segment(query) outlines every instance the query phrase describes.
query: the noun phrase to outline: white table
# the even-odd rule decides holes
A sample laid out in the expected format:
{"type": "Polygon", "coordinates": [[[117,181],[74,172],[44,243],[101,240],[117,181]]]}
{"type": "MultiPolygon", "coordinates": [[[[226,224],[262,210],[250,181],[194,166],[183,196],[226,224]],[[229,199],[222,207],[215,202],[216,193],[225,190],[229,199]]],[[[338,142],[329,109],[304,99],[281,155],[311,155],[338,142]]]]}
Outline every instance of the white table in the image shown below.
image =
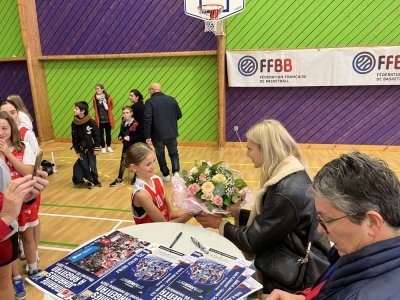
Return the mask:
{"type": "Polygon", "coordinates": [[[202,244],[220,251],[240,258],[244,258],[242,252],[230,241],[217,233],[202,227],[179,223],[165,222],[157,222],[131,226],[119,229],[118,230],[143,240],[160,244],[164,246],[169,247],[179,233],[182,232],[182,235],[172,248],[173,249],[185,254],[189,254],[196,250],[200,250],[190,241],[192,236],[202,244]]]}

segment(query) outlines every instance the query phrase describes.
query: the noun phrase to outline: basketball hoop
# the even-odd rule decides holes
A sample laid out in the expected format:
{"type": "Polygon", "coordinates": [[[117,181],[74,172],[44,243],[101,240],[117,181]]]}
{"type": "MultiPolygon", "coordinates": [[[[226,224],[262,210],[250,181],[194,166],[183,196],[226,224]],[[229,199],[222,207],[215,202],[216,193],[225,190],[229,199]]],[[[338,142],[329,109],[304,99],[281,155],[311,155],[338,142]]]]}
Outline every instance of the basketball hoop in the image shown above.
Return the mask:
{"type": "Polygon", "coordinates": [[[200,14],[205,23],[205,27],[204,32],[212,32],[216,35],[224,35],[223,28],[223,20],[219,19],[222,12],[223,12],[224,6],[219,4],[206,4],[204,5],[200,5],[198,8],[200,14]]]}

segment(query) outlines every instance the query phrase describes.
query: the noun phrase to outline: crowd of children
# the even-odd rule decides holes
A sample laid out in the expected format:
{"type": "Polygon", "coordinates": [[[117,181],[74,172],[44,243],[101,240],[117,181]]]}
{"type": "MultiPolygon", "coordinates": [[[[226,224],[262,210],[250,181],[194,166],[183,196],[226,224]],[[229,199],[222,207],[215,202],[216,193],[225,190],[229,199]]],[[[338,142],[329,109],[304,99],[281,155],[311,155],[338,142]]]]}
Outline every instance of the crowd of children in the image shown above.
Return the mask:
{"type": "MultiPolygon", "coordinates": [[[[155,175],[156,157],[155,152],[146,144],[143,129],[144,102],[142,94],[134,88],[129,94],[130,106],[124,106],[122,110],[122,119],[118,138],[123,144],[118,176],[109,186],[113,187],[123,183],[123,177],[126,167],[133,175],[131,182],[133,189],[131,196],[131,206],[133,218],[137,224],[152,222],[186,222],[193,216],[189,214],[171,210],[171,205],[165,194],[163,180],[155,175]]],[[[77,101],[74,106],[74,116],[71,126],[72,145],[78,156],[74,169],[73,182],[77,185],[86,183],[87,188],[102,187],[97,170],[96,156],[100,153],[113,152],[111,145],[111,132],[115,123],[113,113],[114,102],[112,98],[105,90],[103,85],[96,84],[96,93],[93,98],[94,121],[89,113],[90,108],[86,101],[77,101]]],[[[33,129],[33,120],[19,95],[10,95],[6,100],[0,102],[0,160],[7,165],[12,180],[33,173],[37,154],[41,151],[33,129]]],[[[40,222],[38,217],[40,198],[40,193],[34,202],[29,206],[29,212],[23,209],[17,219],[20,244],[20,259],[26,259],[26,272],[30,275],[37,273],[39,260],[38,247],[40,236],[40,222]]],[[[22,277],[20,273],[20,261],[15,259],[12,263],[12,278],[15,299],[20,300],[25,299],[27,295],[22,277]]]]}

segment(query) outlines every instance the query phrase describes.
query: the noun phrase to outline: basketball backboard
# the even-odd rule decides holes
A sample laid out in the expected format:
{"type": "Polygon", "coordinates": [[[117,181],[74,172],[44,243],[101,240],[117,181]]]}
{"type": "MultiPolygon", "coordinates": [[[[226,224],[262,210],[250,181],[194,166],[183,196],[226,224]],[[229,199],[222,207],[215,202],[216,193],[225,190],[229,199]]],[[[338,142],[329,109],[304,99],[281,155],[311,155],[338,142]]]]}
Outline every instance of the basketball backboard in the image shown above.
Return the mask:
{"type": "Polygon", "coordinates": [[[193,17],[200,19],[204,19],[204,16],[199,9],[199,6],[212,4],[217,5],[222,5],[223,9],[218,19],[222,20],[230,16],[238,13],[245,9],[245,0],[184,0],[184,9],[186,14],[193,17]]]}

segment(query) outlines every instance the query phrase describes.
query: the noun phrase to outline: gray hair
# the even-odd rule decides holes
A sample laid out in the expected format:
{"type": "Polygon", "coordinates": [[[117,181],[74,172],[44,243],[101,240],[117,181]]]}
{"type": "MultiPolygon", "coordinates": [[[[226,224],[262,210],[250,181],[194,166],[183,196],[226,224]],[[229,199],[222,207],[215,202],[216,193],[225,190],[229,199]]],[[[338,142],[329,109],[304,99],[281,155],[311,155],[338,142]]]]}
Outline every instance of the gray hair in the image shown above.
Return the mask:
{"type": "Polygon", "coordinates": [[[388,168],[388,164],[380,159],[372,158],[365,154],[358,152],[351,152],[351,153],[343,155],[323,166],[316,176],[308,192],[313,197],[317,197],[326,199],[335,208],[347,214],[356,214],[349,217],[352,222],[359,224],[364,220],[366,211],[374,211],[379,213],[382,217],[392,228],[400,228],[400,184],[398,179],[394,172],[388,168]]]}

